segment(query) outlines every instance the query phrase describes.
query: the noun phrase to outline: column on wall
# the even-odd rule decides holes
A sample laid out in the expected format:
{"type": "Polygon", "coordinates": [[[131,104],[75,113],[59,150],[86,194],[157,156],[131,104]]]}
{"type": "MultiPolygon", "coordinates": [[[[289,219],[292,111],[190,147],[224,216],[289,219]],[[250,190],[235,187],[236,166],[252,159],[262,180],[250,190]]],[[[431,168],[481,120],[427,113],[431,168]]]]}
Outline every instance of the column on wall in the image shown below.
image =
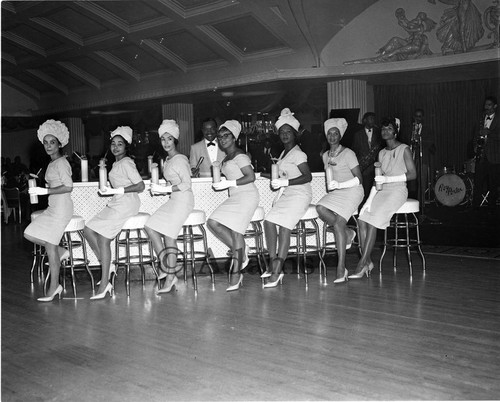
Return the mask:
{"type": "Polygon", "coordinates": [[[373,87],[363,80],[347,79],[327,83],[328,103],[328,112],[333,109],[346,109],[359,108],[360,110],[358,122],[361,123],[362,115],[368,111],[373,111],[374,104],[373,97],[373,87]]]}
{"type": "Polygon", "coordinates": [[[179,151],[187,156],[189,155],[190,147],[194,141],[194,122],[193,105],[189,103],[174,103],[170,104],[162,104],[162,119],[175,119],[179,125],[180,133],[178,149],[179,151]]]}
{"type": "Polygon", "coordinates": [[[86,154],[86,146],[85,129],[81,118],[73,117],[62,119],[68,128],[70,134],[69,143],[67,147],[67,152],[70,156],[75,150],[78,154],[82,155],[86,154]]]}

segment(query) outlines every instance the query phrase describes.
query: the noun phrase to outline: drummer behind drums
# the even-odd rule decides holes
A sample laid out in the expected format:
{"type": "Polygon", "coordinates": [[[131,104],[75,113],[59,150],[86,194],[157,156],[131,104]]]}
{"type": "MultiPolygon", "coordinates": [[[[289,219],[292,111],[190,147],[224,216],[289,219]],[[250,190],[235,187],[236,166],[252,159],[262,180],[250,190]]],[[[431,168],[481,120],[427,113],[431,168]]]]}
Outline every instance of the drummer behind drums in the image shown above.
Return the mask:
{"type": "Polygon", "coordinates": [[[487,204],[492,212],[495,208],[498,195],[498,188],[500,184],[500,127],[498,114],[496,113],[497,107],[497,98],[490,96],[485,99],[484,106],[484,114],[479,123],[479,128],[474,137],[474,142],[476,145],[476,159],[474,180],[475,188],[473,199],[473,206],[477,208],[480,206],[483,200],[483,195],[489,191],[488,204],[487,204]]]}

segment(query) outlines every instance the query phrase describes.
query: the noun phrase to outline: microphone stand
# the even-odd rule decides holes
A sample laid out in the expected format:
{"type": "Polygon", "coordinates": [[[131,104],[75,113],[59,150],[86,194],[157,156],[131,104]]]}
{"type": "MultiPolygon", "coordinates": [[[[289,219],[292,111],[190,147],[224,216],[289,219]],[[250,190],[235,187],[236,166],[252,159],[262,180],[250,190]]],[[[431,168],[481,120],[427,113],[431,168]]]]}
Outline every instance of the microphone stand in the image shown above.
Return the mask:
{"type": "Polygon", "coordinates": [[[431,224],[442,224],[442,222],[438,220],[425,215],[425,196],[426,190],[423,189],[423,178],[422,174],[423,166],[423,158],[422,133],[422,125],[419,132],[418,127],[418,123],[414,122],[413,126],[411,142],[411,148],[414,160],[417,165],[417,192],[418,198],[421,208],[420,223],[424,223],[427,219],[431,224]]]}

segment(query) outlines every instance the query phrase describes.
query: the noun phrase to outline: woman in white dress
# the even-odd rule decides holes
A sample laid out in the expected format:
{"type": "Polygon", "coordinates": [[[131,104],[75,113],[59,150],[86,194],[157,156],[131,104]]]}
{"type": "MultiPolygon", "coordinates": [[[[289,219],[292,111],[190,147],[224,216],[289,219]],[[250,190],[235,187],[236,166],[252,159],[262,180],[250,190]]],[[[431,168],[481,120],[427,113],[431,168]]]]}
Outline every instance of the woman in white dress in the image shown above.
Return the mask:
{"type": "Polygon", "coordinates": [[[163,287],[156,293],[160,294],[169,292],[176,286],[178,279],[176,275],[177,255],[177,237],[184,223],[194,208],[194,197],[191,187],[191,170],[188,158],[177,150],[180,132],[176,120],[164,120],[158,130],[162,146],[168,155],[163,168],[164,177],[167,182],[167,186],[151,183],[151,190],[152,194],[171,194],[169,200],[159,208],[148,220],[145,225],[145,229],[152,243],[157,256],[161,258],[162,252],[165,251],[165,260],[160,262],[159,267],[163,272],[159,275],[158,280],[166,279],[163,287]]]}
{"type": "Polygon", "coordinates": [[[229,189],[229,197],[212,213],[207,222],[209,228],[231,251],[233,257],[232,266],[229,278],[230,286],[225,290],[232,291],[238,290],[242,284],[243,275],[240,271],[247,266],[249,261],[243,236],[259,203],[259,193],[254,183],[255,175],[250,159],[237,145],[237,140],[241,131],[241,124],[235,120],[229,120],[220,126],[217,138],[221,149],[226,153],[221,170],[225,177],[219,182],[213,184],[213,188],[217,191],[229,189]]]}
{"type": "Polygon", "coordinates": [[[56,295],[60,299],[63,288],[59,283],[59,274],[61,262],[69,257],[69,251],[59,246],[63,233],[73,214],[73,203],[71,197],[71,192],[73,187],[71,167],[68,161],[62,154],[62,148],[68,144],[69,138],[69,131],[62,121],[48,120],[39,127],[37,134],[51,160],[46,170],[45,179],[49,188],[33,187],[28,189],[30,195],[49,195],[48,208],[25,229],[24,237],[28,240],[44,247],[47,254],[51,279],[48,291],[49,296],[38,298],[38,301],[45,302],[52,301],[56,295]]]}
{"type": "Polygon", "coordinates": [[[311,184],[312,176],[307,161],[307,156],[297,144],[298,140],[298,131],[300,123],[289,109],[284,108],[275,125],[284,148],[277,162],[280,177],[271,180],[271,187],[275,190],[279,190],[272,208],[266,216],[264,222],[264,228],[267,247],[270,258],[271,272],[266,272],[260,277],[268,278],[264,288],[276,287],[284,279],[283,266],[289,251],[291,232],[307,210],[312,198],[312,191],[311,184]]]}
{"type": "Polygon", "coordinates": [[[110,277],[115,271],[115,266],[111,267],[111,242],[121,230],[127,219],[139,213],[140,201],[138,194],[144,190],[145,186],[133,160],[128,155],[128,150],[132,140],[132,129],[127,126],[119,126],[111,134],[111,142],[110,149],[116,160],[109,174],[109,180],[112,186],[99,189],[99,195],[114,195],[107,206],[87,223],[83,234],[102,265],[101,279],[97,295],[90,298],[93,300],[105,298],[108,292],[111,296],[113,287],[110,277]]]}
{"type": "Polygon", "coordinates": [[[416,179],[416,169],[409,146],[398,141],[399,121],[394,118],[385,118],[381,124],[381,131],[382,139],[386,141],[386,147],[379,152],[378,159],[381,164],[382,174],[375,176],[375,183],[382,184],[382,189],[377,191],[375,186],[372,187],[369,197],[361,209],[359,218],[360,240],[362,251],[361,259],[358,263],[355,274],[347,277],[351,279],[358,279],[369,275],[374,266],[371,255],[375,243],[377,229],[386,229],[389,225],[391,217],[407,200],[408,192],[406,182],[416,179]]]}
{"type": "Polygon", "coordinates": [[[330,226],[333,227],[338,260],[337,265],[337,278],[333,283],[341,283],[347,280],[348,272],[345,266],[346,247],[351,245],[355,235],[354,231],[347,227],[347,222],[356,211],[363,198],[364,193],[362,185],[362,174],[355,154],[352,150],[341,145],[340,141],[346,130],[348,125],[344,118],[332,118],[324,122],[324,131],[331,149],[323,154],[323,159],[325,170],[331,168],[333,172],[333,180],[327,184],[328,193],[318,202],[316,207],[319,217],[330,226]]]}

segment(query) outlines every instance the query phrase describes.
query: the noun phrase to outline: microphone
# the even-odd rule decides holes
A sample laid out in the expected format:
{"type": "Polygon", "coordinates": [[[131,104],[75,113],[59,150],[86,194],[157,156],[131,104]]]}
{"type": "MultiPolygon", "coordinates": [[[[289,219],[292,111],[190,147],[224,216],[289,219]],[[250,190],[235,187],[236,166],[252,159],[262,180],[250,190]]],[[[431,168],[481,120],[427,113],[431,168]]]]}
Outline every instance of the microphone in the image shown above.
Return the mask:
{"type": "Polygon", "coordinates": [[[203,163],[204,158],[205,157],[201,156],[198,161],[196,167],[195,165],[195,169],[198,169],[201,165],[202,161],[203,163]]]}

